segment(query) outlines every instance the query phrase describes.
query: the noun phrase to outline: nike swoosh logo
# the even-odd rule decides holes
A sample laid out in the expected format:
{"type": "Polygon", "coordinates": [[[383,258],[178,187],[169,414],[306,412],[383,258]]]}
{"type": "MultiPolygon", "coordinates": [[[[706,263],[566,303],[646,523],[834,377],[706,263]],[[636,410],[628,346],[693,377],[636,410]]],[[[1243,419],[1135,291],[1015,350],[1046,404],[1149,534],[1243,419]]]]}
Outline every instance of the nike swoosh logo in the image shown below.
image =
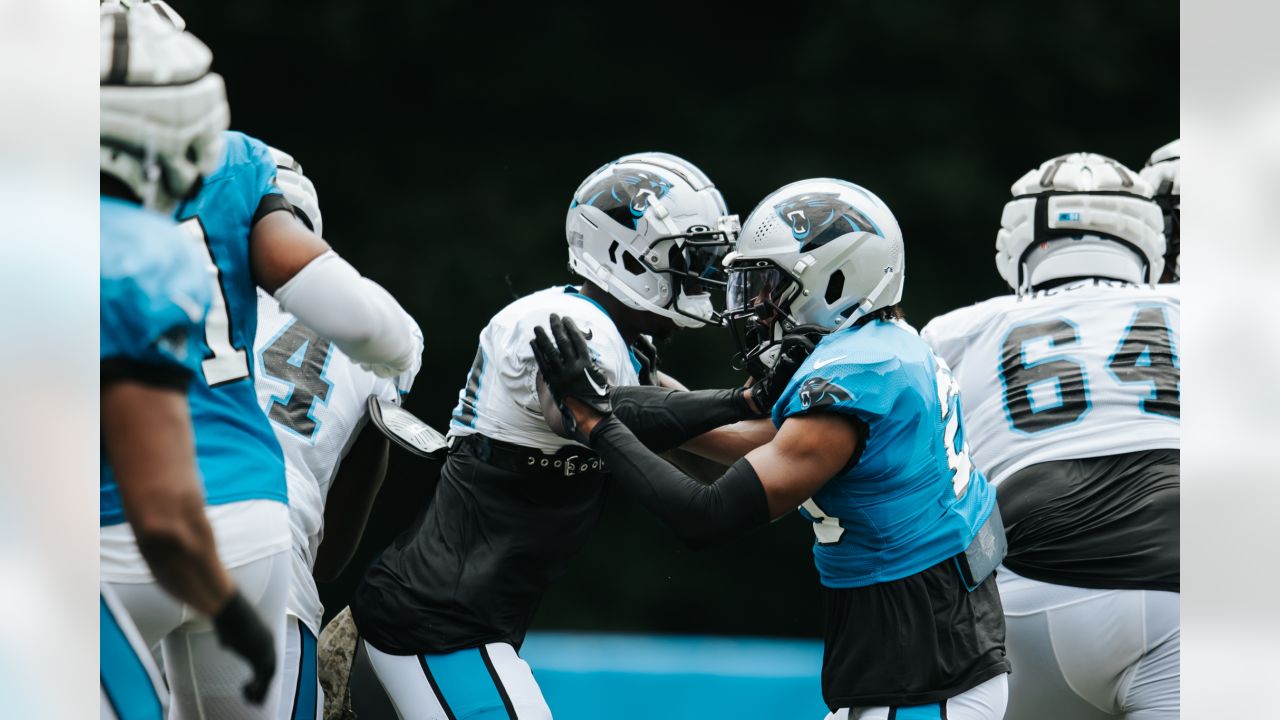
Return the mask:
{"type": "Polygon", "coordinates": [[[595,381],[590,372],[589,369],[584,368],[584,374],[592,388],[596,391],[598,395],[603,396],[607,394],[607,387],[602,387],[595,381]]]}
{"type": "Polygon", "coordinates": [[[814,370],[820,369],[834,362],[845,358],[845,355],[838,356],[814,362],[814,370]]]}

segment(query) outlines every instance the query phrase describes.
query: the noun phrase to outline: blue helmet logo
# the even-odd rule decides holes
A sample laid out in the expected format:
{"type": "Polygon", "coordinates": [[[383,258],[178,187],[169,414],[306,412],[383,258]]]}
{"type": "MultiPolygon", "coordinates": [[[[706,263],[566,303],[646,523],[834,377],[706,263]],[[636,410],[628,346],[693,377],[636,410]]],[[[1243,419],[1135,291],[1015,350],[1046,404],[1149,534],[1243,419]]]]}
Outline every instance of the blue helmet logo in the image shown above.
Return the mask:
{"type": "Polygon", "coordinates": [[[848,391],[824,378],[815,376],[808,379],[802,384],[798,392],[800,402],[803,409],[822,408],[842,402],[851,402],[852,398],[848,391]]]}
{"type": "Polygon", "coordinates": [[[635,230],[639,218],[643,215],[651,199],[663,199],[672,188],[672,183],[653,172],[628,168],[615,168],[610,175],[603,177],[583,192],[581,201],[575,200],[571,207],[581,204],[599,208],[616,221],[635,230]]]}
{"type": "Polygon", "coordinates": [[[774,207],[778,217],[788,224],[794,238],[801,243],[801,252],[822,246],[842,235],[853,232],[866,232],[881,235],[880,230],[868,216],[842,199],[835,192],[809,192],[787,198],[774,207]]]}

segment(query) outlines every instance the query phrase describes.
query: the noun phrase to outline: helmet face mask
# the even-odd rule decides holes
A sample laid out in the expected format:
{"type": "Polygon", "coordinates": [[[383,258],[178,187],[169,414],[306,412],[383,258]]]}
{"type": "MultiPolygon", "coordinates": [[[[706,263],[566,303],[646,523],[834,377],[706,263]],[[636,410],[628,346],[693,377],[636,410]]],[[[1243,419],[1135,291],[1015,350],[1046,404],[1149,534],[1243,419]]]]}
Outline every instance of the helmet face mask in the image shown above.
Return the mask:
{"type": "Polygon", "coordinates": [[[697,327],[721,322],[714,298],[722,294],[725,284],[722,261],[735,240],[739,227],[737,217],[728,213],[721,195],[699,170],[680,158],[658,152],[624,157],[597,170],[580,185],[569,208],[566,224],[571,270],[605,290],[629,307],[665,317],[682,327],[697,327]]]}
{"type": "Polygon", "coordinates": [[[738,351],[734,365],[740,369],[745,368],[754,377],[762,377],[777,355],[770,352],[784,336],[796,328],[798,324],[789,312],[791,302],[800,286],[797,280],[771,260],[765,259],[735,260],[729,269],[724,320],[733,335],[738,351]]]}

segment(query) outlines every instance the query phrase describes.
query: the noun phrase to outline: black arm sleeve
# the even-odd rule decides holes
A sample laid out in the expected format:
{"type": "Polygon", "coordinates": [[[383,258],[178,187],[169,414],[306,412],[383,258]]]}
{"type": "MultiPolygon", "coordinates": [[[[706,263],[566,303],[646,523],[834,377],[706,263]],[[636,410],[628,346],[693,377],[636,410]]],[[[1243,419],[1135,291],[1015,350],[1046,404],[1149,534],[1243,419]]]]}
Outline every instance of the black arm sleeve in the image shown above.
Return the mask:
{"type": "Polygon", "coordinates": [[[746,459],[740,459],[711,484],[703,484],[689,477],[648,450],[619,419],[611,415],[598,424],[591,433],[590,443],[603,460],[612,477],[666,524],[689,546],[700,547],[768,523],[770,517],[765,490],[754,469],[746,459]]]}
{"type": "Polygon", "coordinates": [[[610,395],[614,415],[648,448],[659,453],[679,446],[691,439],[712,429],[756,416],[748,405],[742,389],[683,391],[651,386],[624,386],[615,388],[610,395]]]}

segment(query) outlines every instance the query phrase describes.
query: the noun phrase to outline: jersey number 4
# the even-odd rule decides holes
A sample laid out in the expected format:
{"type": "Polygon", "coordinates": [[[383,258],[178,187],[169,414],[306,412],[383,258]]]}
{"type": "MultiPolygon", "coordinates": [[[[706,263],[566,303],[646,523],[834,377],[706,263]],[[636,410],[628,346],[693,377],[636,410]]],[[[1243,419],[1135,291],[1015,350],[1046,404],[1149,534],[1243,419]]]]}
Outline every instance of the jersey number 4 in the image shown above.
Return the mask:
{"type": "Polygon", "coordinates": [[[210,353],[202,362],[202,369],[206,385],[213,387],[247,378],[250,374],[246,349],[235,347],[232,338],[230,319],[226,298],[221,281],[221,273],[216,264],[203,227],[198,217],[192,217],[178,226],[195,240],[194,245],[208,264],[208,268],[213,277],[211,305],[205,321],[205,341],[210,353]]]}
{"type": "Polygon", "coordinates": [[[269,419],[314,444],[321,423],[314,414],[315,403],[326,404],[333,385],[324,375],[333,347],[332,343],[321,338],[312,330],[293,319],[261,352],[261,372],[290,385],[288,393],[281,397],[273,396],[267,412],[269,419]]]}
{"type": "MultiPolygon", "coordinates": [[[[1004,406],[1007,417],[1015,430],[1030,434],[1056,429],[1080,421],[1091,407],[1085,364],[1065,353],[1030,362],[1026,359],[1026,348],[1029,343],[1045,341],[1050,349],[1066,351],[1080,343],[1078,327],[1068,320],[1060,318],[1016,326],[1010,330],[1003,344],[1000,376],[1004,389],[1004,406]],[[1037,405],[1033,400],[1034,387],[1052,387],[1056,394],[1056,402],[1037,405]]],[[[1147,384],[1150,391],[1139,402],[1140,409],[1148,413],[1178,419],[1180,411],[1180,372],[1171,329],[1164,311],[1158,307],[1141,307],[1134,313],[1106,367],[1115,380],[1123,384],[1147,384]]]]}

